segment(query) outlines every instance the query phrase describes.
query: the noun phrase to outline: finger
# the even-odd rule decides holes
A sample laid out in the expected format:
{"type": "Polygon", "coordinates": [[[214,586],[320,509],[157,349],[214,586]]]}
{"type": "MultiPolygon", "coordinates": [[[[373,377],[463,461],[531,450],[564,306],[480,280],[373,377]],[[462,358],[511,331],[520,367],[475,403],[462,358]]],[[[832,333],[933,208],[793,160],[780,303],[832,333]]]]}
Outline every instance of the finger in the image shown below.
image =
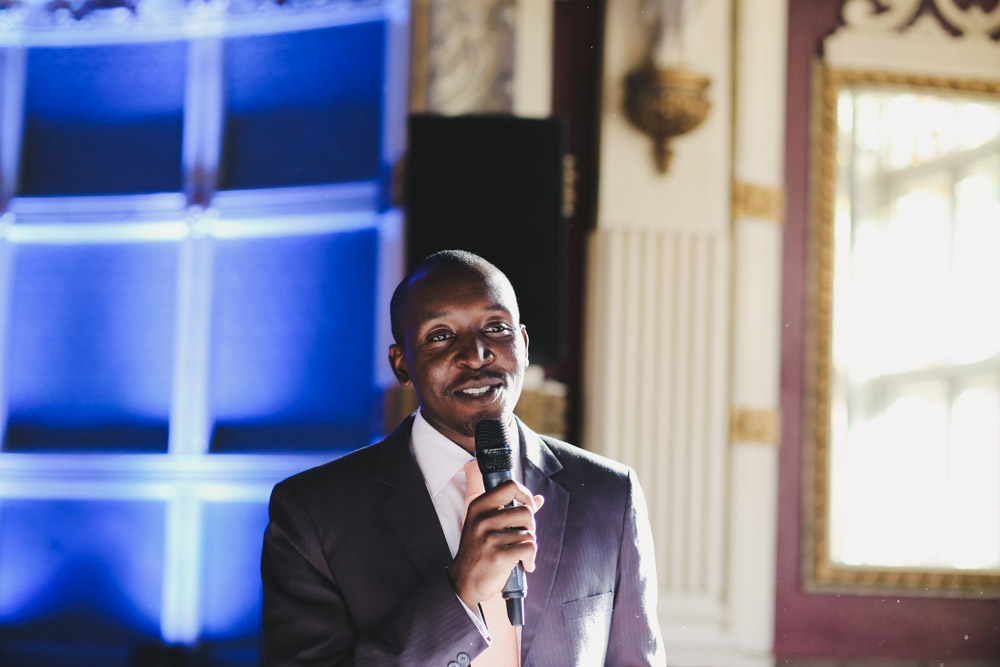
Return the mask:
{"type": "Polygon", "coordinates": [[[497,508],[477,515],[471,534],[483,536],[506,531],[515,532],[525,530],[534,532],[537,527],[529,507],[524,506],[497,508]]]}
{"type": "Polygon", "coordinates": [[[491,536],[490,543],[493,552],[506,561],[510,561],[509,567],[513,567],[519,561],[533,561],[537,545],[535,534],[531,531],[523,530],[519,531],[502,531],[491,536]]]}
{"type": "Polygon", "coordinates": [[[544,496],[540,495],[534,495],[533,498],[535,504],[534,507],[534,513],[541,509],[545,501],[544,496]]]}
{"type": "MultiPolygon", "coordinates": [[[[536,567],[537,547],[537,536],[533,533],[531,533],[530,546],[531,547],[530,552],[526,557],[521,558],[520,562],[525,572],[531,573],[535,571],[536,567]]],[[[527,541],[524,545],[528,545],[527,541]]]]}
{"type": "Polygon", "coordinates": [[[517,558],[514,564],[520,563],[525,572],[531,573],[535,571],[536,566],[537,544],[533,539],[531,540],[518,543],[505,548],[508,553],[517,558]]]}
{"type": "Polygon", "coordinates": [[[512,480],[507,480],[495,488],[477,497],[470,505],[470,513],[474,511],[480,511],[485,508],[499,507],[516,501],[520,504],[534,508],[535,504],[534,499],[526,487],[512,480]]]}

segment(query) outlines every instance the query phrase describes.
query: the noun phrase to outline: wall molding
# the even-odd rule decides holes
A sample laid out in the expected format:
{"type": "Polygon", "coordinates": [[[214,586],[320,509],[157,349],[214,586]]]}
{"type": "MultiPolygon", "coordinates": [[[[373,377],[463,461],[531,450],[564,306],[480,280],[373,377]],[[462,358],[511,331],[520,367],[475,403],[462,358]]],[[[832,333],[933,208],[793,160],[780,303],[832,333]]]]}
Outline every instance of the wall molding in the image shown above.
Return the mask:
{"type": "Polygon", "coordinates": [[[780,412],[776,409],[756,409],[738,406],[733,406],[730,410],[730,429],[729,434],[731,443],[751,442],[778,446],[780,440],[780,412]]]}
{"type": "Polygon", "coordinates": [[[731,203],[733,219],[737,220],[744,218],[753,218],[766,220],[780,224],[784,223],[784,189],[780,187],[772,187],[741,181],[733,181],[732,186],[731,203]]]}

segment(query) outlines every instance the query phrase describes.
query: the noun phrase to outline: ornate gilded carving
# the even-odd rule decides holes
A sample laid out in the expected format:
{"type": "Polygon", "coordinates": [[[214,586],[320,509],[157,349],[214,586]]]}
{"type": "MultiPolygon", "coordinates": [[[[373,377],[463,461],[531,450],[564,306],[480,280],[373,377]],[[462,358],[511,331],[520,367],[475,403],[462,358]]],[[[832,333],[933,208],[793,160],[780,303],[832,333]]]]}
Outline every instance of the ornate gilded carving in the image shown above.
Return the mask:
{"type": "Polygon", "coordinates": [[[779,187],[769,187],[737,181],[732,185],[732,218],[758,218],[780,223],[784,221],[784,190],[779,187]]]}
{"type": "Polygon", "coordinates": [[[654,140],[654,156],[658,171],[663,174],[668,171],[673,150],[670,145],[671,140],[696,128],[703,122],[712,106],[706,95],[710,79],[685,68],[677,67],[658,67],[651,60],[628,74],[626,81],[625,108],[629,120],[654,140]]]}
{"type": "Polygon", "coordinates": [[[779,444],[780,434],[780,414],[777,410],[757,409],[733,406],[730,411],[730,443],[751,442],[775,445],[779,444]]]}

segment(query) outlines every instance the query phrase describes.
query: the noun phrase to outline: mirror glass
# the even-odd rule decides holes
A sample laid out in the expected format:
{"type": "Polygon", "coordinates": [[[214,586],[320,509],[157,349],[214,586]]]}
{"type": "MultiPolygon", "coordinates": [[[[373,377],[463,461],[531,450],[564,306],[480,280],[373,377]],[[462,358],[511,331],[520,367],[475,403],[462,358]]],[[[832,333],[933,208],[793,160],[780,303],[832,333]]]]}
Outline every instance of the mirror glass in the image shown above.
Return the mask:
{"type": "MultiPolygon", "coordinates": [[[[919,574],[950,572],[1000,575],[1000,296],[1000,97],[954,83],[944,87],[908,86],[905,81],[876,81],[828,73],[823,163],[817,171],[828,179],[817,189],[820,204],[814,288],[819,290],[813,326],[819,330],[815,351],[824,357],[814,367],[815,429],[818,436],[814,530],[820,532],[819,579],[838,580],[832,573],[868,572],[873,586],[908,571],[914,588],[931,580],[919,574]]],[[[1000,583],[979,577],[971,589],[1000,583]]]]}

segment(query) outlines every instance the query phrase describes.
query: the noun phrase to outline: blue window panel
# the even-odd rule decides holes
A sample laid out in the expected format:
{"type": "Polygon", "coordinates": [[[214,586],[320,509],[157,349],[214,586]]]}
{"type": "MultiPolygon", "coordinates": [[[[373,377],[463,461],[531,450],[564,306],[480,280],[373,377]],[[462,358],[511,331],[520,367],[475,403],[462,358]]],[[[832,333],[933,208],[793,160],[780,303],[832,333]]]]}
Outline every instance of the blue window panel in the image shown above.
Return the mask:
{"type": "Polygon", "coordinates": [[[223,153],[220,168],[220,189],[242,189],[371,180],[379,175],[385,27],[382,21],[284,34],[229,39],[225,46],[225,84],[227,108],[223,153]]]}
{"type": "Polygon", "coordinates": [[[267,505],[258,503],[232,503],[208,502],[203,506],[202,565],[202,640],[212,643],[210,650],[234,653],[243,652],[254,653],[258,647],[261,618],[262,589],[260,575],[260,558],[263,535],[268,521],[267,505]]]}
{"type": "Polygon", "coordinates": [[[38,641],[34,642],[16,641],[0,641],[0,665],[22,667],[134,667],[136,663],[131,660],[129,647],[104,645],[100,646],[38,641]]]}
{"type": "Polygon", "coordinates": [[[377,231],[367,230],[283,238],[221,241],[217,247],[213,307],[210,389],[215,425],[211,451],[296,450],[330,450],[365,446],[381,429],[381,401],[373,376],[375,275],[377,267],[377,231]]]}
{"type": "Polygon", "coordinates": [[[7,651],[28,650],[33,643],[38,654],[48,643],[55,652],[60,644],[75,644],[80,655],[102,651],[102,647],[125,646],[159,639],[164,551],[164,506],[156,502],[37,500],[10,499],[0,502],[0,648],[7,651]]]}
{"type": "Polygon", "coordinates": [[[18,245],[15,250],[11,309],[9,322],[8,373],[9,412],[4,448],[9,451],[109,450],[140,451],[166,451],[172,372],[177,246],[164,244],[18,245]]]}
{"type": "Polygon", "coordinates": [[[36,48],[28,51],[25,122],[20,194],[27,195],[108,194],[180,191],[182,174],[181,159],[184,91],[187,51],[185,42],[158,43],[62,48],[36,48]]]}

